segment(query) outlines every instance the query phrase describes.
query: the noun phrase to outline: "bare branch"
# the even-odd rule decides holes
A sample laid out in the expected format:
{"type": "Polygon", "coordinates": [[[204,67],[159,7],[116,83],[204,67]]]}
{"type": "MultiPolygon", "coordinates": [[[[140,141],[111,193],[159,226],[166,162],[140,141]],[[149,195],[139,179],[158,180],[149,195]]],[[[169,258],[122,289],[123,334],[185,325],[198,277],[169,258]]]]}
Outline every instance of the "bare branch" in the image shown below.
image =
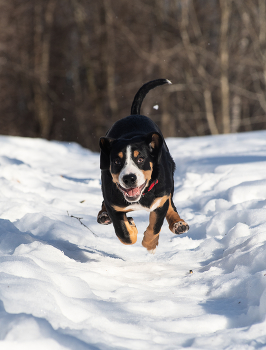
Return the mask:
{"type": "Polygon", "coordinates": [[[71,215],[70,216],[68,210],[67,213],[69,217],[77,219],[80,223],[80,224],[89,230],[94,236],[98,237],[92,230],[81,221],[83,218],[78,217],[71,215]]]}

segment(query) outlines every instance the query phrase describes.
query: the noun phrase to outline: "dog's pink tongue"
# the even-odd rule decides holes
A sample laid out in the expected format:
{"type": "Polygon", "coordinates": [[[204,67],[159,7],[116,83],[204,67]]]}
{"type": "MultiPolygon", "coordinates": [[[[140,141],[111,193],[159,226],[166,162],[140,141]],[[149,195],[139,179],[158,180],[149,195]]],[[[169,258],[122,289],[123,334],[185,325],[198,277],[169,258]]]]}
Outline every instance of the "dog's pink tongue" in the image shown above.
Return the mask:
{"type": "Polygon", "coordinates": [[[140,195],[140,189],[138,188],[132,188],[127,191],[127,192],[130,197],[134,197],[140,195]]]}

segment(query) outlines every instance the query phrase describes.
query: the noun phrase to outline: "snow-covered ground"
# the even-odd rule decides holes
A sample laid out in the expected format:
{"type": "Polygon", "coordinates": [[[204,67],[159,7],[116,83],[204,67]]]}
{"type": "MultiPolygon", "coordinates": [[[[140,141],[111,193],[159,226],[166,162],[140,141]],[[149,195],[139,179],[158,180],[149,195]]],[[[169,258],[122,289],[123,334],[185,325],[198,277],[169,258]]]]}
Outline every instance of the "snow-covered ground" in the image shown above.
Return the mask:
{"type": "Polygon", "coordinates": [[[232,135],[166,140],[176,163],[174,202],[180,214],[190,225],[190,231],[182,236],[173,236],[165,222],[161,233],[159,245],[154,255],[148,253],[141,245],[143,233],[148,223],[148,215],[145,211],[132,213],[139,231],[138,242],[132,246],[124,246],[116,237],[112,226],[97,225],[96,217],[102,201],[100,183],[99,154],[88,151],[75,144],[48,142],[43,140],[0,136],[0,350],[70,349],[74,350],[145,349],[266,349],[266,131],[258,132],[232,135]]]}

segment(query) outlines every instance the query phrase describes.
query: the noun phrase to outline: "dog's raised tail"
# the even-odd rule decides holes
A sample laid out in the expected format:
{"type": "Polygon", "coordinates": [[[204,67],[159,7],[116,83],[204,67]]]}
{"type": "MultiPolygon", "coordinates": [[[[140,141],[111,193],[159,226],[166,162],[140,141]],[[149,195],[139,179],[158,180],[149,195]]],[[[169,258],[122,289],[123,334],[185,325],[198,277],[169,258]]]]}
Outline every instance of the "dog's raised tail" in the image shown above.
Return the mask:
{"type": "Polygon", "coordinates": [[[166,79],[158,79],[149,82],[145,84],[139,89],[134,98],[131,108],[131,115],[138,115],[140,114],[140,110],[143,100],[148,92],[152,89],[160,85],[166,84],[172,84],[170,80],[166,79]]]}

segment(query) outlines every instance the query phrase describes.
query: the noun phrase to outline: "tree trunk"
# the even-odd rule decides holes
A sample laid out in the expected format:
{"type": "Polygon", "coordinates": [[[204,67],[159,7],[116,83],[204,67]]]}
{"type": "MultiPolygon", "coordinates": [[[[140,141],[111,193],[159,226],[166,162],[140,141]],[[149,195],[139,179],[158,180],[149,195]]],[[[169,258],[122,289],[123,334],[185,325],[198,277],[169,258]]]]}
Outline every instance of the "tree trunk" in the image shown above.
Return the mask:
{"type": "Polygon", "coordinates": [[[230,0],[220,0],[221,14],[220,40],[220,55],[221,75],[220,79],[221,89],[221,97],[222,113],[222,117],[223,133],[230,133],[230,111],[229,86],[228,72],[229,64],[228,39],[228,34],[230,11],[230,3],[229,5],[230,0]]]}

